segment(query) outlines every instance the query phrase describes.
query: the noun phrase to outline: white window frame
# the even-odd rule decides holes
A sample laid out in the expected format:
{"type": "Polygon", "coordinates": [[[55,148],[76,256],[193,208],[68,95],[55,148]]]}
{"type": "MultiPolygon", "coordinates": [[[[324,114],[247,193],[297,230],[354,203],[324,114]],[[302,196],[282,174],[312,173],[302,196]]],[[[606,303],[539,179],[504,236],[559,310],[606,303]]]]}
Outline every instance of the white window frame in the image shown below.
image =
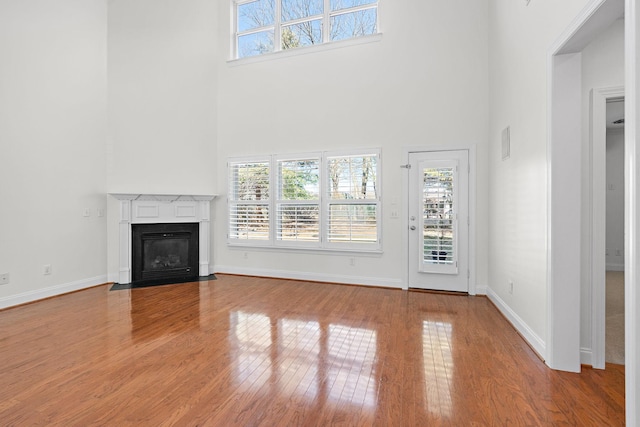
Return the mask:
{"type": "Polygon", "coordinates": [[[229,241],[233,241],[237,244],[256,246],[270,246],[274,237],[272,224],[274,212],[272,211],[273,207],[273,201],[274,195],[270,192],[273,187],[272,178],[272,164],[270,156],[261,156],[259,157],[248,157],[229,159],[227,166],[227,187],[228,195],[227,200],[228,204],[227,215],[227,237],[229,241]],[[231,165],[240,163],[267,163],[269,166],[269,196],[267,205],[269,212],[269,235],[268,239],[232,239],[230,233],[230,214],[232,205],[262,205],[266,204],[256,201],[237,201],[232,199],[232,192],[230,176],[231,165]]]}
{"type": "MultiPolygon", "coordinates": [[[[325,251],[364,252],[382,252],[382,162],[381,149],[359,149],[329,152],[312,152],[295,154],[229,158],[227,164],[227,188],[229,192],[227,199],[227,245],[232,246],[239,246],[284,249],[304,249],[325,251]],[[282,202],[278,186],[278,162],[289,160],[302,160],[319,158],[319,202],[309,200],[309,204],[319,204],[319,238],[317,242],[311,241],[283,240],[277,238],[277,227],[280,220],[277,210],[278,203],[282,202]],[[231,238],[230,231],[230,214],[232,205],[237,204],[231,197],[230,167],[234,163],[269,162],[269,240],[231,238]],[[328,179],[329,179],[327,159],[335,157],[357,157],[367,155],[372,155],[376,157],[376,175],[375,179],[376,197],[372,199],[330,199],[328,179]],[[376,213],[376,241],[368,243],[348,241],[344,242],[329,242],[328,236],[329,230],[329,211],[332,204],[353,205],[375,205],[376,213]]],[[[305,201],[296,201],[291,204],[306,204],[305,201]]]]}
{"type": "Polygon", "coordinates": [[[322,197],[323,185],[322,180],[324,164],[323,157],[321,152],[309,153],[279,156],[279,155],[273,156],[274,167],[273,172],[273,188],[275,197],[274,204],[274,217],[273,221],[274,233],[274,245],[281,247],[299,246],[300,247],[317,248],[322,240],[322,197]],[[310,200],[285,200],[280,193],[279,176],[279,162],[286,161],[308,160],[310,159],[318,159],[319,167],[319,188],[318,199],[310,200]],[[277,209],[279,204],[288,205],[303,205],[318,206],[318,214],[319,216],[318,229],[319,234],[318,241],[297,241],[278,239],[278,231],[280,227],[281,218],[277,209]]]}
{"type": "Polygon", "coordinates": [[[339,43],[380,34],[379,15],[379,0],[372,3],[356,6],[335,11],[331,11],[330,0],[323,0],[323,13],[288,21],[286,23],[282,22],[281,9],[282,0],[273,0],[275,4],[274,17],[274,23],[271,25],[249,29],[244,31],[238,31],[238,6],[256,1],[254,0],[231,0],[232,11],[231,16],[232,24],[231,51],[233,60],[260,57],[274,53],[287,51],[287,52],[334,43],[339,43]],[[331,19],[338,16],[365,10],[376,9],[376,32],[371,35],[351,37],[342,40],[330,41],[331,27],[331,19]],[[293,49],[282,49],[281,42],[282,29],[285,27],[316,20],[321,20],[322,38],[321,45],[303,46],[293,49]],[[272,30],[274,30],[273,51],[241,58],[239,56],[238,42],[240,37],[272,30]]]}
{"type": "MultiPolygon", "coordinates": [[[[352,205],[356,206],[371,205],[375,205],[376,209],[376,218],[377,244],[380,249],[382,236],[381,231],[382,218],[381,187],[381,153],[378,148],[373,150],[348,150],[328,152],[324,153],[323,159],[326,173],[326,167],[328,167],[328,159],[336,157],[358,157],[368,155],[373,155],[377,157],[376,166],[376,193],[377,197],[374,199],[330,199],[328,187],[325,193],[325,197],[322,201],[323,205],[323,214],[321,218],[324,223],[322,226],[325,247],[329,249],[334,249],[338,250],[348,245],[350,249],[361,250],[366,250],[371,247],[374,243],[348,242],[330,242],[328,238],[329,226],[329,212],[332,205],[352,205]]],[[[324,177],[323,181],[326,185],[328,177],[324,177]]]]}

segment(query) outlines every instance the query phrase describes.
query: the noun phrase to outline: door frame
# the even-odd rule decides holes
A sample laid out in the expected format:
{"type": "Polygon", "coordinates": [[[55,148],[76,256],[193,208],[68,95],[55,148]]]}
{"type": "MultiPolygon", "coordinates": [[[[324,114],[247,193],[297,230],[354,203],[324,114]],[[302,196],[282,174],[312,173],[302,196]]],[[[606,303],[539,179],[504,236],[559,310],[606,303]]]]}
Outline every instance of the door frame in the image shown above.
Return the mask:
{"type": "MultiPolygon", "coordinates": [[[[624,87],[618,86],[607,88],[594,88],[591,92],[590,151],[590,225],[590,261],[589,282],[591,286],[591,308],[592,312],[591,325],[591,358],[590,363],[594,369],[605,369],[606,285],[606,261],[605,257],[606,237],[606,117],[607,101],[612,99],[623,98],[625,94],[624,87]]],[[[589,363],[583,355],[582,363],[589,363]]]]}
{"type": "MultiPolygon", "coordinates": [[[[640,279],[640,150],[636,146],[640,133],[640,54],[640,8],[637,0],[624,0],[625,38],[625,356],[627,362],[625,366],[625,404],[627,425],[636,425],[639,419],[638,408],[640,401],[640,357],[640,328],[638,328],[640,297],[637,287],[640,279]]],[[[555,370],[563,368],[558,362],[564,351],[573,352],[573,340],[567,346],[561,339],[568,334],[579,335],[580,314],[571,312],[569,322],[563,322],[563,311],[575,305],[574,295],[579,295],[579,285],[563,283],[561,287],[557,267],[563,268],[554,262],[555,250],[554,217],[562,212],[553,202],[552,194],[562,188],[556,186],[559,177],[554,177],[553,172],[562,160],[562,153],[557,157],[554,148],[556,142],[561,145],[553,128],[563,120],[554,109],[555,91],[562,87],[555,79],[555,56],[571,45],[575,48],[599,34],[607,25],[606,21],[613,22],[607,14],[622,0],[591,0],[549,51],[548,142],[548,165],[549,175],[547,184],[548,192],[547,234],[548,242],[548,288],[546,363],[555,370]]],[[[580,67],[570,77],[580,79],[580,67]]],[[[579,371],[579,348],[578,344],[576,363],[579,371]]],[[[580,109],[580,105],[573,105],[574,109],[580,109]]]]}
{"type": "Polygon", "coordinates": [[[575,161],[583,151],[581,130],[583,121],[582,112],[582,50],[616,20],[625,15],[624,0],[593,0],[574,20],[548,51],[548,87],[547,190],[547,325],[545,361],[550,368],[572,372],[580,372],[581,366],[580,335],[581,315],[580,304],[575,303],[581,299],[581,228],[579,219],[581,215],[581,163],[575,161]]]}
{"type": "MultiPolygon", "coordinates": [[[[476,144],[453,144],[451,145],[441,145],[411,146],[403,147],[403,164],[399,166],[403,168],[402,179],[402,200],[403,212],[401,226],[403,231],[402,236],[402,254],[406,264],[404,269],[402,289],[408,291],[409,281],[409,246],[411,242],[409,235],[409,170],[406,168],[409,163],[409,157],[410,153],[424,153],[448,151],[468,151],[469,169],[469,270],[468,292],[470,296],[479,293],[476,283],[476,196],[477,189],[476,160],[476,144]]],[[[480,294],[486,294],[486,289],[480,294]]]]}

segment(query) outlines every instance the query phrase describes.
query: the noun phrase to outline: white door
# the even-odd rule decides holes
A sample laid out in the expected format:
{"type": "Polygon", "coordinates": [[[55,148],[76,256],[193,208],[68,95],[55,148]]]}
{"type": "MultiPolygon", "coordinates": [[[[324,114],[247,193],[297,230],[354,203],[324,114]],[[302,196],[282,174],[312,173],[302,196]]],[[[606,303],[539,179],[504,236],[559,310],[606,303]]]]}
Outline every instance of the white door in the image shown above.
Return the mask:
{"type": "Polygon", "coordinates": [[[409,154],[409,261],[409,287],[447,291],[468,292],[469,270],[469,170],[468,150],[453,151],[419,152],[409,154]]]}

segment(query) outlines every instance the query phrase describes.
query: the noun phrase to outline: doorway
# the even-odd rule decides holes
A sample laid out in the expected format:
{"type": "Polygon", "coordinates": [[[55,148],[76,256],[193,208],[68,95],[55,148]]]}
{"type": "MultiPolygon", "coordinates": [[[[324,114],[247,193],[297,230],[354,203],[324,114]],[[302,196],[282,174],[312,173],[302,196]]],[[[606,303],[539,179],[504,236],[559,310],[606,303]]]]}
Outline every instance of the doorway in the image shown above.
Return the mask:
{"type": "MultiPolygon", "coordinates": [[[[581,363],[581,307],[574,301],[580,301],[583,293],[581,252],[582,228],[576,218],[581,218],[582,192],[584,185],[580,163],[575,161],[576,153],[584,152],[581,130],[583,126],[582,103],[583,96],[582,77],[582,50],[616,21],[625,15],[624,2],[620,0],[598,0],[590,3],[549,50],[549,135],[547,148],[548,166],[548,256],[548,311],[546,353],[545,361],[551,368],[580,373],[581,363]]],[[[600,327],[604,328],[604,321],[600,322],[594,317],[600,314],[604,317],[604,309],[598,313],[585,304],[585,313],[591,312],[592,334],[600,327]]],[[[604,244],[599,248],[592,247],[592,259],[602,259],[602,282],[604,282],[604,244]],[[596,256],[598,251],[602,251],[602,257],[596,256]]],[[[592,308],[599,300],[604,304],[604,295],[600,298],[589,291],[592,308]]],[[[596,194],[595,185],[601,185],[605,195],[603,179],[592,187],[590,194],[596,194]]],[[[600,343],[592,342],[592,349],[599,347],[600,343]]],[[[591,158],[604,159],[604,149],[601,158],[595,155],[591,158]]],[[[592,206],[605,206],[603,201],[592,206]]],[[[604,349],[604,330],[601,336],[604,349]]],[[[593,280],[590,288],[595,289],[593,280]]]]}
{"type": "Polygon", "coordinates": [[[409,287],[434,290],[462,292],[469,292],[469,226],[470,222],[469,205],[469,154],[467,150],[415,152],[409,153],[409,177],[408,194],[409,224],[408,228],[409,254],[408,260],[409,280],[409,287]]]}
{"type": "Polygon", "coordinates": [[[624,98],[608,98],[606,106],[606,246],[605,252],[606,260],[605,299],[605,362],[624,365],[624,217],[624,98]]]}
{"type": "Polygon", "coordinates": [[[640,370],[640,360],[637,356],[640,333],[637,324],[640,293],[635,292],[638,281],[638,260],[640,252],[639,213],[640,200],[637,189],[640,179],[637,144],[639,116],[640,82],[638,46],[640,42],[640,12],[635,0],[592,0],[569,26],[549,51],[549,127],[548,150],[549,180],[547,185],[550,195],[548,202],[548,297],[546,361],[551,368],[571,371],[580,369],[579,341],[572,339],[580,330],[579,313],[571,309],[579,295],[580,281],[575,281],[575,264],[564,265],[553,257],[564,249],[562,241],[575,240],[576,236],[572,229],[571,236],[553,234],[557,226],[574,214],[574,210],[563,212],[563,203],[556,203],[555,196],[559,197],[573,186],[563,178],[552,180],[572,158],[567,154],[579,152],[570,137],[568,146],[563,140],[574,129],[580,129],[580,122],[575,122],[573,115],[580,111],[579,88],[573,87],[572,82],[581,80],[581,70],[578,63],[566,69],[563,59],[569,54],[580,52],[584,46],[612,22],[621,17],[625,18],[625,104],[626,110],[625,133],[625,258],[625,356],[626,360],[625,377],[626,420],[628,425],[637,425],[640,393],[637,374],[640,370]],[[570,123],[564,120],[567,112],[571,117],[570,123]]]}
{"type": "MultiPolygon", "coordinates": [[[[616,291],[624,281],[624,274],[607,271],[624,268],[624,124],[613,122],[622,120],[624,113],[624,87],[610,87],[591,90],[590,169],[590,253],[591,313],[591,359],[582,360],[597,369],[605,369],[607,343],[617,348],[624,344],[623,331],[610,324],[611,331],[607,334],[607,324],[609,315],[622,314],[624,301],[614,301],[622,295],[616,291]],[[611,282],[611,292],[607,292],[607,282],[611,282]],[[617,140],[613,141],[610,137],[617,133],[617,140]],[[613,335],[618,334],[617,341],[613,335]],[[611,299],[607,302],[608,293],[611,299]]],[[[616,316],[618,322],[624,316],[616,316]]]]}

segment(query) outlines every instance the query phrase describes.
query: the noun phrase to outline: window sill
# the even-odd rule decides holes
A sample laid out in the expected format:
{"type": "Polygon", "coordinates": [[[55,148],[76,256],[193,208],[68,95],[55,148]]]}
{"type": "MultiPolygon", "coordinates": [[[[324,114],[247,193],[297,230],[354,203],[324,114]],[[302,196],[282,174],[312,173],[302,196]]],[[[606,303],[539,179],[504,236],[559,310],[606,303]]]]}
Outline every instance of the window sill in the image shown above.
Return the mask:
{"type": "Polygon", "coordinates": [[[294,253],[298,253],[303,252],[309,254],[339,255],[348,254],[358,254],[364,256],[374,256],[383,255],[383,250],[379,248],[368,250],[360,248],[344,248],[340,249],[332,248],[306,247],[302,246],[298,247],[288,246],[264,246],[246,243],[227,242],[227,247],[232,250],[237,250],[248,249],[255,251],[294,253]]]}
{"type": "Polygon", "coordinates": [[[323,51],[343,48],[352,46],[377,42],[382,39],[382,33],[379,33],[371,35],[333,42],[330,42],[312,46],[301,47],[294,49],[280,51],[238,59],[232,59],[227,61],[228,66],[238,66],[296,56],[323,51]]]}

